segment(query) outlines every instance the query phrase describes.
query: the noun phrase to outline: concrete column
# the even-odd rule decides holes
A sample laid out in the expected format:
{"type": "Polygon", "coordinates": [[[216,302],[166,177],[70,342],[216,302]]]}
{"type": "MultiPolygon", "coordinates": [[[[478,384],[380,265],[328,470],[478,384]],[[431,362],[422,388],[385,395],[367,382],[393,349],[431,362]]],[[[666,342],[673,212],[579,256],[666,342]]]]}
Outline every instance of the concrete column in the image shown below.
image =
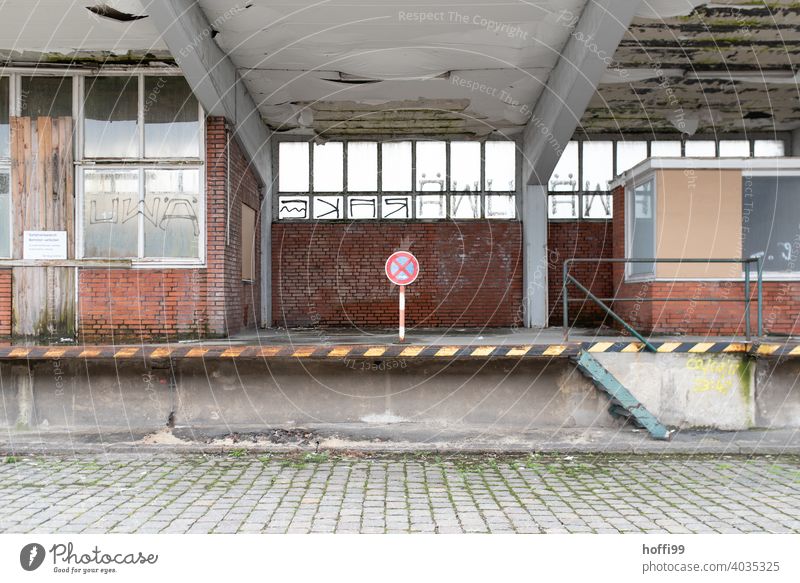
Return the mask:
{"type": "Polygon", "coordinates": [[[260,283],[261,327],[272,327],[272,307],[271,303],[272,295],[272,251],[271,244],[272,204],[272,187],[269,185],[264,188],[264,195],[262,200],[260,212],[261,220],[260,236],[261,244],[261,279],[260,283]]]}
{"type": "Polygon", "coordinates": [[[547,207],[546,203],[547,187],[543,185],[528,185],[524,187],[522,205],[523,251],[523,281],[524,285],[523,292],[524,326],[528,328],[547,326],[548,305],[547,288],[547,207]]]}

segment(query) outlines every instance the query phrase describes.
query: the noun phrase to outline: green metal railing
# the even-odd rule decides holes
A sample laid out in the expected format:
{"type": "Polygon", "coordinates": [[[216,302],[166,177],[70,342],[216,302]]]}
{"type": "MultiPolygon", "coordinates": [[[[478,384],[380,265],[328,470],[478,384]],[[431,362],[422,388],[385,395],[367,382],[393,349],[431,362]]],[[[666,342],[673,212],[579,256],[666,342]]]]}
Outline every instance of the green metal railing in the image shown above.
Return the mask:
{"type": "Polygon", "coordinates": [[[629,324],[609,307],[606,302],[702,301],[707,302],[740,302],[744,303],[745,327],[746,340],[751,340],[751,304],[753,299],[751,289],[751,265],[756,264],[757,336],[763,336],[763,263],[761,257],[743,259],[722,259],[700,258],[679,259],[667,258],[654,259],[612,258],[574,258],[565,260],[563,266],[563,282],[562,286],[564,341],[569,341],[569,302],[574,301],[586,302],[585,298],[569,298],[569,284],[574,285],[589,298],[642,343],[648,351],[655,352],[655,347],[651,344],[629,324]],[[701,298],[670,297],[664,298],[623,297],[599,298],[570,274],[569,267],[575,263],[654,263],[701,264],[741,264],[744,268],[744,297],[740,298],[717,297],[701,298]]]}

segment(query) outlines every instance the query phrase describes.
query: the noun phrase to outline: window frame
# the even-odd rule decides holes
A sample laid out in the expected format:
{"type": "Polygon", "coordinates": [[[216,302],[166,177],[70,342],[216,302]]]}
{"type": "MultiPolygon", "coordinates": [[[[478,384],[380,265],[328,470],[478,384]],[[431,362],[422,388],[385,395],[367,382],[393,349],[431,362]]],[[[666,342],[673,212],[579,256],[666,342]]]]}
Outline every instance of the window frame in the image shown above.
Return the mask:
{"type": "Polygon", "coordinates": [[[164,257],[144,257],[144,216],[139,212],[138,227],[138,257],[130,258],[132,268],[194,268],[206,266],[207,219],[206,176],[207,171],[206,156],[206,120],[203,108],[198,99],[198,156],[182,158],[145,158],[145,127],[144,123],[145,77],[184,76],[180,70],[172,69],[155,71],[129,70],[122,69],[85,73],[77,76],[77,82],[73,81],[73,91],[77,93],[77,100],[72,100],[77,108],[76,123],[75,165],[76,201],[75,258],[88,259],[84,252],[84,208],[85,204],[84,170],[137,170],[139,174],[139,205],[143,199],[145,191],[145,171],[149,169],[195,169],[199,170],[198,219],[200,224],[198,242],[198,256],[190,258],[164,257]],[[84,116],[85,78],[99,76],[110,76],[137,77],[138,100],[137,115],[139,155],[134,158],[85,158],[84,116]]]}
{"type": "MultiPolygon", "coordinates": [[[[635,197],[635,188],[651,181],[653,196],[652,218],[653,224],[653,246],[654,254],[653,259],[657,259],[658,225],[657,219],[658,207],[658,193],[656,172],[648,172],[632,182],[630,186],[626,186],[624,192],[624,211],[625,219],[624,223],[625,235],[625,259],[632,258],[632,245],[635,197]]],[[[652,273],[633,274],[632,269],[633,264],[625,262],[625,282],[642,282],[655,281],[657,277],[657,263],[653,263],[652,273]]]]}
{"type": "Polygon", "coordinates": [[[198,247],[200,259],[192,257],[183,258],[175,257],[144,257],[145,242],[144,237],[144,215],[138,211],[137,226],[137,257],[123,257],[118,259],[129,259],[134,267],[156,266],[161,268],[168,267],[178,267],[197,266],[200,261],[205,262],[205,252],[206,236],[205,229],[206,211],[204,187],[204,172],[198,167],[181,164],[154,164],[148,165],[105,164],[101,165],[86,165],[78,167],[76,178],[80,194],[79,203],[76,208],[76,224],[75,234],[77,250],[76,258],[89,260],[106,259],[102,257],[92,257],[84,254],[84,229],[85,207],[84,175],[86,171],[113,171],[117,170],[134,171],[138,172],[138,205],[142,205],[146,194],[146,180],[145,173],[149,170],[199,170],[198,219],[200,225],[198,237],[198,247]]]}
{"type": "Polygon", "coordinates": [[[312,222],[335,223],[367,222],[394,223],[403,222],[484,221],[521,222],[522,176],[521,138],[472,140],[450,138],[442,136],[426,138],[418,136],[399,136],[394,140],[366,134],[355,138],[345,136],[331,137],[328,141],[343,142],[343,188],[341,192],[314,191],[313,187],[314,141],[307,136],[293,135],[282,136],[274,140],[272,146],[272,163],[273,177],[279,172],[279,149],[282,142],[305,142],[309,150],[309,188],[308,192],[281,191],[276,188],[272,198],[273,223],[305,223],[312,222]],[[465,194],[465,191],[453,191],[449,189],[451,182],[451,142],[472,141],[480,143],[480,155],[481,165],[480,178],[481,190],[469,193],[479,196],[480,216],[467,218],[452,217],[452,196],[465,194]],[[485,144],[489,141],[512,142],[515,146],[515,191],[487,191],[485,183],[485,144]],[[377,191],[351,191],[347,189],[348,144],[354,142],[377,142],[377,191]],[[441,192],[419,190],[416,177],[417,143],[430,141],[446,143],[446,164],[443,179],[445,188],[441,192]],[[383,190],[382,170],[383,158],[382,143],[411,142],[411,191],[395,191],[383,190]],[[334,219],[314,219],[314,198],[321,196],[342,196],[342,217],[334,219]],[[445,216],[441,218],[421,218],[417,214],[418,196],[439,195],[445,196],[445,216]],[[350,218],[347,211],[349,198],[377,196],[376,218],[350,218]],[[383,218],[383,200],[384,196],[410,197],[410,218],[383,218]],[[487,198],[493,195],[513,197],[514,217],[486,217],[487,198]],[[304,198],[307,203],[307,218],[279,218],[280,202],[281,197],[304,198]]]}
{"type": "MultiPolygon", "coordinates": [[[[0,172],[7,172],[9,179],[9,190],[8,194],[9,198],[8,229],[8,248],[9,252],[7,256],[0,255],[0,259],[12,259],[14,256],[14,211],[13,185],[11,178],[11,151],[10,128],[10,122],[9,125],[9,158],[0,158],[0,172]]],[[[4,78],[8,79],[8,102],[9,106],[8,111],[9,121],[15,112],[15,106],[17,99],[15,88],[15,76],[12,74],[0,75],[0,78],[4,78]]]]}

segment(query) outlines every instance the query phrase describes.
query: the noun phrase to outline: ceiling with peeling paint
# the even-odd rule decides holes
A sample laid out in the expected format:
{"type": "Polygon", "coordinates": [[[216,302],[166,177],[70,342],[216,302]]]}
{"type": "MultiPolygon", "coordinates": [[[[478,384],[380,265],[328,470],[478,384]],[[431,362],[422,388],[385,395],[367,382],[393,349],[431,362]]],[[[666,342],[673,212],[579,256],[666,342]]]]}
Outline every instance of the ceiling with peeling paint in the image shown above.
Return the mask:
{"type": "MultiPolygon", "coordinates": [[[[571,31],[568,14],[579,15],[586,0],[418,0],[412,4],[398,0],[200,0],[216,41],[229,54],[271,128],[284,132],[329,135],[485,135],[496,130],[512,136],[523,128],[571,31]]],[[[740,0],[648,0],[643,4],[581,122],[584,133],[627,132],[654,133],[671,132],[700,133],[787,130],[800,127],[799,78],[795,77],[800,49],[800,4],[791,1],[747,2],[740,0]]],[[[58,0],[7,0],[1,6],[0,57],[12,64],[77,62],[91,66],[108,62],[171,61],[169,53],[146,15],[148,0],[87,0],[81,3],[58,0]]]]}
{"type": "Polygon", "coordinates": [[[616,52],[614,70],[609,71],[581,121],[584,132],[640,132],[729,133],[790,130],[800,127],[800,78],[795,77],[800,58],[800,3],[787,1],[745,2],[738,0],[717,0],[699,7],[689,15],[655,19],[636,18],[616,52]]]}

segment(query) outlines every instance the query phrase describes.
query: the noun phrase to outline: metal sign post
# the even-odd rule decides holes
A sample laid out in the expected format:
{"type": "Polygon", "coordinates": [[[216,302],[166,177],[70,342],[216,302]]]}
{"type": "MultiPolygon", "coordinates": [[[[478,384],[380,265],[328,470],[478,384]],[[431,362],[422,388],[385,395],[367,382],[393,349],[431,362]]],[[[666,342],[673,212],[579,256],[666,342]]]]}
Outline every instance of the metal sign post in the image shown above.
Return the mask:
{"type": "Polygon", "coordinates": [[[385,272],[388,279],[393,283],[399,286],[399,341],[402,343],[405,339],[405,286],[409,285],[415,281],[419,273],[419,262],[413,254],[405,251],[400,251],[392,254],[387,260],[385,266],[385,272]]]}

